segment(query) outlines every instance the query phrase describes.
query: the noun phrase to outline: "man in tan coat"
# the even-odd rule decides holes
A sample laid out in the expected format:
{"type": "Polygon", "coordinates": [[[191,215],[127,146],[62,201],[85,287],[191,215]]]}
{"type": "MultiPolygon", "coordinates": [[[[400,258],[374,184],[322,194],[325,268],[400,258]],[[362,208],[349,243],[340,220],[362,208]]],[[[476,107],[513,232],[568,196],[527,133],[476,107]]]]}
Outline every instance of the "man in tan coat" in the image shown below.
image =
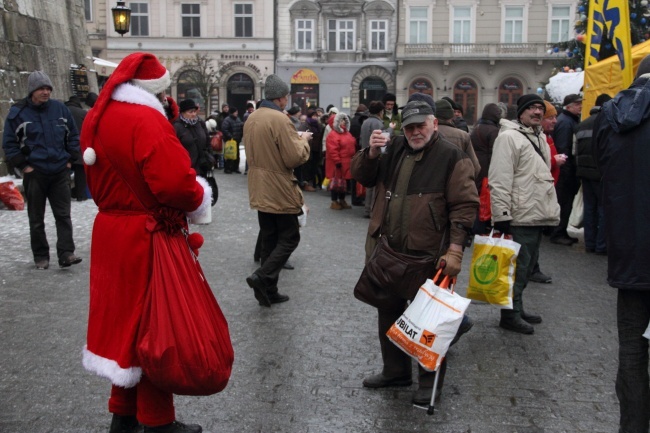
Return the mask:
{"type": "Polygon", "coordinates": [[[255,296],[261,306],[269,307],[273,304],[288,301],[289,297],[278,292],[277,284],[280,271],[293,251],[297,248],[300,238],[297,215],[302,214],[303,196],[292,170],[308,161],[310,154],[309,140],[311,136],[311,132],[298,133],[288,117],[282,112],[288,103],[289,86],[273,73],[266,79],[265,90],[266,95],[259,108],[248,117],[243,132],[247,160],[249,168],[248,180],[250,207],[258,211],[261,243],[261,266],[246,279],[248,285],[254,290],[255,296]]]}

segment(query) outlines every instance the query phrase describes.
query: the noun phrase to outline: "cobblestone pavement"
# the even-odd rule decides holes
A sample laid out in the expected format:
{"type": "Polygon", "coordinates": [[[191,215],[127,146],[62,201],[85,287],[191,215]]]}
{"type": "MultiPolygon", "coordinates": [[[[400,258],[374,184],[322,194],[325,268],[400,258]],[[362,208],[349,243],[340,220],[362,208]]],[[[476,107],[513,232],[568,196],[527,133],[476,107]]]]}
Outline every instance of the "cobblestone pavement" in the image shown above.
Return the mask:
{"type": "MultiPolygon", "coordinates": [[[[207,238],[199,259],[230,325],[236,358],[230,384],[222,393],[207,397],[176,397],[178,419],[202,424],[206,432],[252,433],[256,432],[321,433],[406,432],[538,433],[613,432],[617,430],[618,404],[614,390],[617,356],[615,290],[606,286],[606,257],[585,254],[583,242],[568,248],[543,242],[541,254],[542,271],[553,276],[553,284],[529,284],[525,297],[527,309],[544,317],[533,336],[515,334],[498,328],[499,310],[473,302],[468,311],[477,324],[448,354],[449,367],[441,401],[433,417],[409,403],[415,387],[372,390],[361,387],[362,378],[381,369],[375,310],[355,300],[351,292],[363,266],[366,224],[361,207],[340,211],[329,210],[329,195],[323,191],[304,194],[311,211],[300,245],[290,260],[296,270],[282,272],[279,288],[292,299],[269,309],[258,306],[244,279],[257,267],[252,256],[258,229],[256,213],[248,208],[246,176],[216,172],[221,194],[210,225],[192,227],[207,238]]],[[[90,236],[96,207],[91,200],[71,204],[78,253],[85,261],[69,269],[34,270],[30,247],[26,212],[0,211],[0,433],[35,432],[107,432],[110,418],[106,408],[110,383],[85,371],[80,363],[87,317],[90,236]]],[[[471,251],[466,252],[457,290],[464,295],[471,251]]],[[[54,222],[48,210],[47,231],[52,247],[55,242],[54,222]]]]}

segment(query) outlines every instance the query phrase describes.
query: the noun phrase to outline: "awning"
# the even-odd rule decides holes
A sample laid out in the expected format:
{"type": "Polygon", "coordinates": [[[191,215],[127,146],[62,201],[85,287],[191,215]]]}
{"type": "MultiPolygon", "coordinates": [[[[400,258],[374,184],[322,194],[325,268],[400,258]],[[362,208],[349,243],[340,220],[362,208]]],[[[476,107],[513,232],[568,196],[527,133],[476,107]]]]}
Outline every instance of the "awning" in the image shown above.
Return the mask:
{"type": "Polygon", "coordinates": [[[95,66],[95,70],[98,75],[108,77],[114,71],[118,64],[110,61],[95,57],[93,57],[93,62],[95,66]]]}

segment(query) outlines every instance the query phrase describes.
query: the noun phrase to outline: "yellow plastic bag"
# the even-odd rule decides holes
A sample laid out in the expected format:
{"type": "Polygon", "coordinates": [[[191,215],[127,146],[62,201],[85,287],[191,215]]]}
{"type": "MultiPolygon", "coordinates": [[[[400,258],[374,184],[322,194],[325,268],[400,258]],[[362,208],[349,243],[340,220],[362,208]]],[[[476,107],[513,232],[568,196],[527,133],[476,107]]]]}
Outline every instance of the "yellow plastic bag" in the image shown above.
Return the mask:
{"type": "Polygon", "coordinates": [[[466,296],[470,299],[489,303],[503,309],[512,309],[513,290],[516,261],[521,245],[503,237],[492,237],[492,232],[489,236],[475,235],[473,253],[470,268],[470,278],[466,296]]]}
{"type": "Polygon", "coordinates": [[[328,188],[330,183],[330,179],[326,177],[323,180],[322,184],[323,188],[327,189],[328,188]]]}
{"type": "Polygon", "coordinates": [[[237,148],[238,144],[237,143],[234,139],[227,140],[224,146],[224,159],[227,160],[236,160],[237,158],[237,148]]]}

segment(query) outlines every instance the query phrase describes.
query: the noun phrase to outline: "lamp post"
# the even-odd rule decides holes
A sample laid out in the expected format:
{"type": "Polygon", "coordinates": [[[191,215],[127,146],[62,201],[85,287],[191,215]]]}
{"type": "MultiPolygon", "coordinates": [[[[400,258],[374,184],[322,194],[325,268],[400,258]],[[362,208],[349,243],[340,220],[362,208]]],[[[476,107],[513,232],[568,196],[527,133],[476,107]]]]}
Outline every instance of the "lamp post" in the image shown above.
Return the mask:
{"type": "Polygon", "coordinates": [[[122,36],[129,31],[130,27],[131,9],[126,6],[124,1],[118,1],[117,6],[111,9],[112,11],[114,26],[115,31],[122,36]]]}

